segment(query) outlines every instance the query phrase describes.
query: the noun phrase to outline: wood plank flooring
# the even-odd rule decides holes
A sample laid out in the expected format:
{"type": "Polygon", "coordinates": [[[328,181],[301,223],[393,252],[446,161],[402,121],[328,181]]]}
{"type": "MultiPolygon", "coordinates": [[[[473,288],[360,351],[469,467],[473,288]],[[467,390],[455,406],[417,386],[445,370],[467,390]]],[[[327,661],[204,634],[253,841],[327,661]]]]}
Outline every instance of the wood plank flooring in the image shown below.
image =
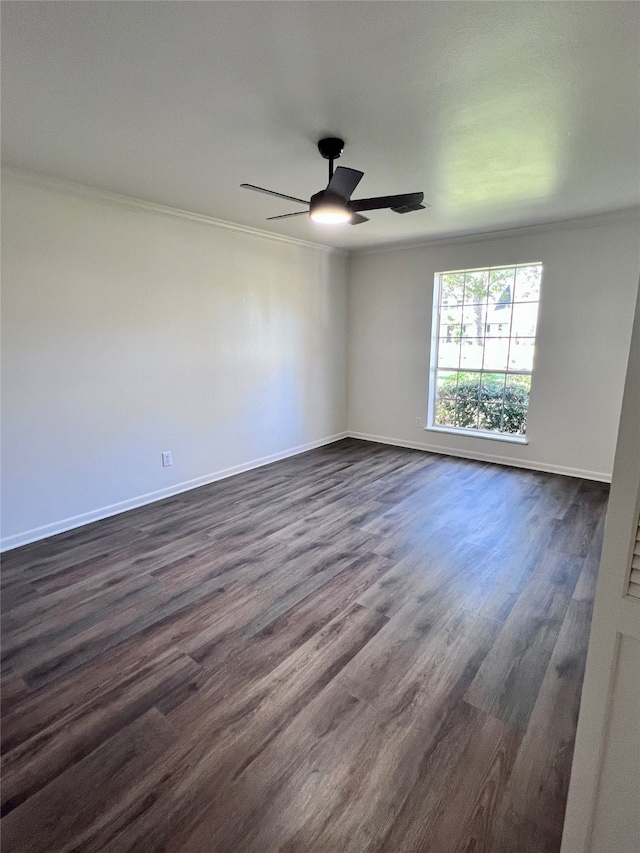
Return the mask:
{"type": "Polygon", "coordinates": [[[357,441],[349,439],[5,554],[3,558],[2,735],[2,842],[5,853],[105,851],[228,853],[555,853],[559,850],[608,490],[603,484],[357,441]]]}

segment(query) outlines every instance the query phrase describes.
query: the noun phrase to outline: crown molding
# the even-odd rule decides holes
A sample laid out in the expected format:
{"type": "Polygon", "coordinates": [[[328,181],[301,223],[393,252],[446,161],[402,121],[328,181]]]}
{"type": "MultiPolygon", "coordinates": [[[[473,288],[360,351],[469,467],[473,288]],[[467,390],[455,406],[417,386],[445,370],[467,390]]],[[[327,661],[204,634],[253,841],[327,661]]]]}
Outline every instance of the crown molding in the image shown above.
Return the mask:
{"type": "Polygon", "coordinates": [[[61,179],[3,164],[2,175],[22,182],[74,196],[129,209],[196,223],[226,231],[238,233],[286,244],[313,249],[343,257],[357,256],[407,250],[415,248],[427,248],[527,236],[557,230],[576,230],[621,221],[632,221],[640,219],[640,206],[580,217],[555,220],[511,228],[430,238],[389,242],[377,245],[345,248],[326,245],[278,234],[201,214],[99,189],[95,187],[61,179]]]}
{"type": "Polygon", "coordinates": [[[56,178],[10,166],[2,165],[2,175],[19,181],[23,183],[37,186],[76,197],[133,210],[200,224],[229,232],[239,233],[281,243],[308,248],[345,257],[349,254],[346,250],[274,233],[197,213],[119,194],[87,185],[56,178]]]}
{"type": "Polygon", "coordinates": [[[398,241],[375,246],[355,247],[350,250],[350,254],[359,256],[417,248],[428,248],[449,245],[478,242],[525,236],[559,230],[575,230],[599,226],[621,221],[640,221],[640,206],[633,207],[576,218],[556,220],[506,229],[497,229],[492,231],[471,233],[439,238],[422,238],[418,240],[398,241]]]}

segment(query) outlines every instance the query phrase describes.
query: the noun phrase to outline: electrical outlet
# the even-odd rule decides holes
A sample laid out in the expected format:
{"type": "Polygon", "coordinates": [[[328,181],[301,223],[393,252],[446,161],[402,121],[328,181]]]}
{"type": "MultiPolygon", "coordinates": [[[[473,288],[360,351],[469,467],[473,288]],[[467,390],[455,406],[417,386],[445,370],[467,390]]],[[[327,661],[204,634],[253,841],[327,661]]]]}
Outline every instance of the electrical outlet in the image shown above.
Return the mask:
{"type": "Polygon", "coordinates": [[[172,451],[162,452],[162,467],[168,467],[172,465],[172,451]]]}
{"type": "Polygon", "coordinates": [[[422,421],[421,417],[416,417],[415,420],[415,427],[420,428],[422,425],[422,421]]]}

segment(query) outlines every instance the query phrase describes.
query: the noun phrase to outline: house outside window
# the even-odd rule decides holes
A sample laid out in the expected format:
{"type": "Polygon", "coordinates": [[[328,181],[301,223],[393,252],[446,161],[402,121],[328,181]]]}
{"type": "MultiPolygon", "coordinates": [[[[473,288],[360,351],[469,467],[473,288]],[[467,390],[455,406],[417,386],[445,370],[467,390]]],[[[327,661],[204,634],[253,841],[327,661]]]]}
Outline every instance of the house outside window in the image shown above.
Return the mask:
{"type": "Polygon", "coordinates": [[[531,378],[533,370],[542,267],[540,263],[438,273],[435,279],[431,370],[428,419],[428,428],[525,442],[531,378]]]}

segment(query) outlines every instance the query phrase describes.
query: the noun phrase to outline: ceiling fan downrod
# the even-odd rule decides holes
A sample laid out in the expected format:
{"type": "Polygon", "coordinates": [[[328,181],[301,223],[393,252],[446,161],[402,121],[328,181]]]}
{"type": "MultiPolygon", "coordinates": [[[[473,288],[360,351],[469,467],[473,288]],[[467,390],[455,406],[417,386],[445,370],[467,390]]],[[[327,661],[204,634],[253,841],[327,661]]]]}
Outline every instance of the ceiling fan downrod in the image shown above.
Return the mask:
{"type": "Polygon", "coordinates": [[[317,146],[320,153],[323,158],[329,160],[329,182],[332,178],[334,173],[334,160],[340,158],[345,144],[343,139],[332,137],[320,139],[317,146]]]}

